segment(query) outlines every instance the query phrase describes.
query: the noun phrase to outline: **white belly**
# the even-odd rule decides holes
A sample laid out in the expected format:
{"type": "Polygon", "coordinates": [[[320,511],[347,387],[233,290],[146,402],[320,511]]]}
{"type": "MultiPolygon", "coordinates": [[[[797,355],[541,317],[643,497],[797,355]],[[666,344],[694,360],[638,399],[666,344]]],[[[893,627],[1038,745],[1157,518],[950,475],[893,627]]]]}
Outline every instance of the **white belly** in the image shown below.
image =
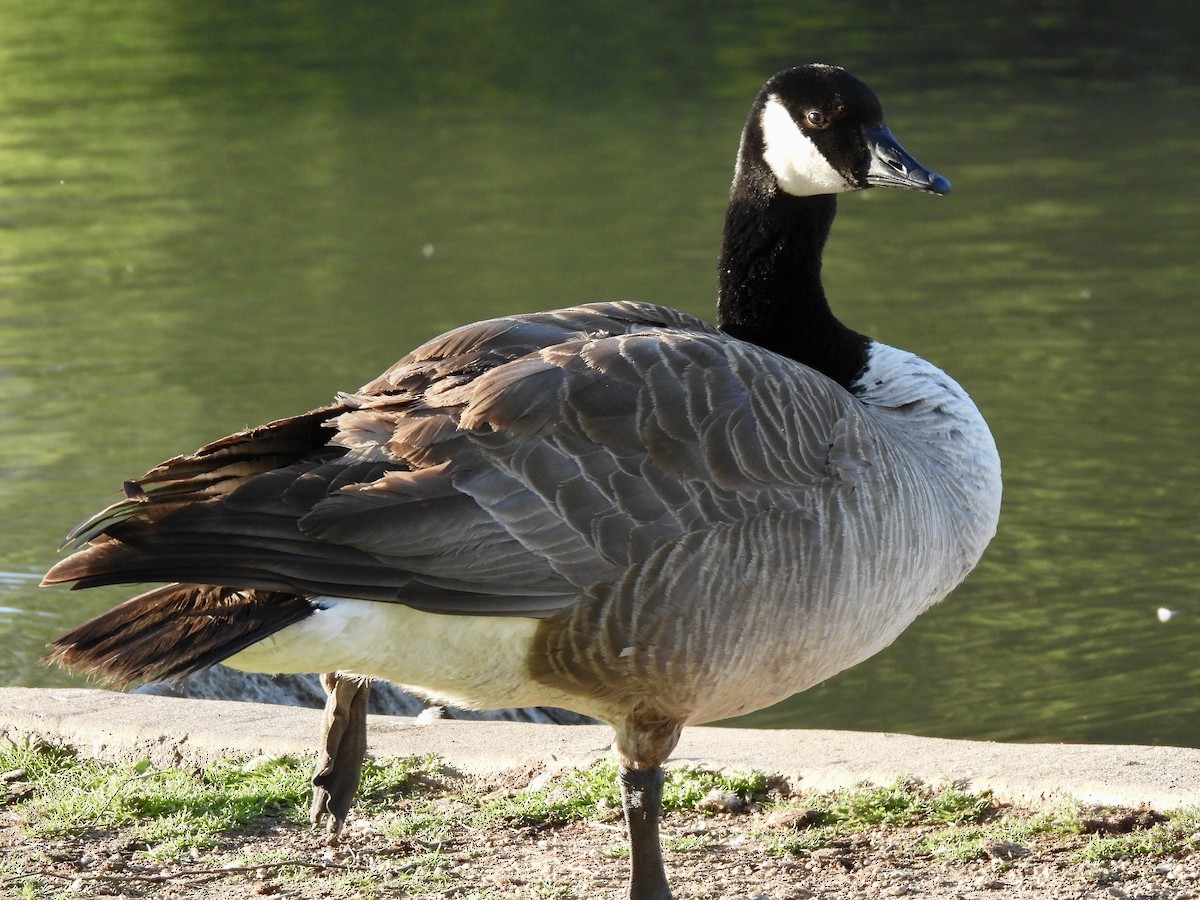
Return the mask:
{"type": "Polygon", "coordinates": [[[577,699],[531,680],[526,660],[539,620],[533,618],[431,614],[399,604],[340,598],[316,598],[323,609],[227,659],[225,663],[240,670],[265,673],[344,672],[383,678],[431,700],[463,708],[483,709],[516,706],[560,706],[583,712],[577,699]]]}

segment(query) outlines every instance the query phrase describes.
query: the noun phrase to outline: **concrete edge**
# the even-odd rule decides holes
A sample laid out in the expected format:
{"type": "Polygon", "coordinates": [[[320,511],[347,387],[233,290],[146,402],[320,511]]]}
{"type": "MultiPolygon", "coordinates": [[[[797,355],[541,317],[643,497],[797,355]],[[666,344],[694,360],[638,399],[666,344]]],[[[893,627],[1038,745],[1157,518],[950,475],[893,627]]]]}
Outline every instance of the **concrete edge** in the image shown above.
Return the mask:
{"type": "MultiPolygon", "coordinates": [[[[687,729],[670,763],[722,770],[760,771],[785,777],[800,787],[823,789],[890,783],[905,775],[932,785],[952,784],[973,791],[990,790],[1001,801],[1038,809],[1068,800],[1097,805],[1148,806],[1164,810],[1200,805],[1200,749],[1127,745],[1009,744],[855,732],[697,727],[687,729]]],[[[322,716],[319,710],[266,704],[157,697],[100,690],[0,687],[0,735],[15,744],[32,739],[69,747],[84,755],[116,762],[150,759],[155,766],[201,765],[231,756],[300,755],[315,751],[322,716]]],[[[607,727],[443,720],[419,725],[410,718],[370,716],[368,741],[373,755],[380,758],[435,754],[463,773],[487,775],[527,768],[542,770],[586,765],[605,756],[612,733],[607,727]]]]}

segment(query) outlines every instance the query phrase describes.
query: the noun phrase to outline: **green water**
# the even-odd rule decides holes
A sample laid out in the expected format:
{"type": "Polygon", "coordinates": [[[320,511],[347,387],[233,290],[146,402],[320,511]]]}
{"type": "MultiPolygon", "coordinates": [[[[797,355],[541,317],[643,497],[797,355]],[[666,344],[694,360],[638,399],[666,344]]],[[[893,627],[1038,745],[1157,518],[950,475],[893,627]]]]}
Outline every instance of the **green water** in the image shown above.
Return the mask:
{"type": "Polygon", "coordinates": [[[35,588],[61,537],[130,476],[226,432],[310,408],[366,381],[422,339],[474,318],[598,299],[644,298],[711,315],[720,224],[738,133],[757,86],[777,68],[817,59],[845,65],[877,88],[899,140],[955,185],[947,199],[875,191],[844,198],[826,260],[828,293],[849,325],[938,362],[968,388],[991,422],[1005,462],[1006,497],[999,536],[969,582],[872,661],[749,721],[757,725],[875,729],[973,738],[1200,744],[1200,399],[1200,308],[1196,288],[1200,203],[1193,158],[1200,143],[1200,29],[1177,3],[1138,3],[1136,20],[1118,3],[624,3],[586,11],[555,3],[88,3],[0,1],[0,684],[69,684],[67,676],[35,662],[46,639],[129,594],[120,588],[76,593],[35,588]]]}

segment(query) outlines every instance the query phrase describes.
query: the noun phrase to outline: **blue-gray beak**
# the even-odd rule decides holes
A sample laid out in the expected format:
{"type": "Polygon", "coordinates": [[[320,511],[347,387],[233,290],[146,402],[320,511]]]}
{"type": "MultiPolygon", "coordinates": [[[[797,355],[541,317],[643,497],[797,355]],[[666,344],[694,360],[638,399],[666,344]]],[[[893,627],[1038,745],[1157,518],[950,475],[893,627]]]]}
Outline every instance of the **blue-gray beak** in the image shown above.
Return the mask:
{"type": "Polygon", "coordinates": [[[872,155],[866,178],[867,186],[886,187],[926,192],[941,195],[948,194],[952,187],[946,178],[923,167],[902,147],[886,127],[875,129],[864,129],[863,133],[872,155]]]}

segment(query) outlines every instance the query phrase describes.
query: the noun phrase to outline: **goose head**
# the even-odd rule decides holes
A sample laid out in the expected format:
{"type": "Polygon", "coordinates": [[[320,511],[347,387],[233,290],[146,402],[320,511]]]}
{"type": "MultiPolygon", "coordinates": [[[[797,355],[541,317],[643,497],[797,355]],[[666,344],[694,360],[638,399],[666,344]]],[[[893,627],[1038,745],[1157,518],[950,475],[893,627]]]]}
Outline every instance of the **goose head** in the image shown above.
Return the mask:
{"type": "Polygon", "coordinates": [[[872,187],[888,187],[944,195],[950,191],[950,181],[920,165],[896,140],[885,122],[881,106],[873,90],[842,68],[814,63],[782,71],[767,81],[756,100],[743,133],[734,185],[800,197],[856,191],[872,187]]]}
{"type": "Polygon", "coordinates": [[[871,340],[841,324],[829,309],[821,279],[822,255],[836,212],[836,195],[876,187],[888,187],[939,195],[950,192],[949,180],[923,167],[900,145],[886,124],[879,100],[870,88],[842,68],[813,63],[779,72],[766,82],[752,106],[742,134],[724,228],[718,283],[718,324],[725,332],[806,364],[851,390],[867,365],[871,340]]]}

